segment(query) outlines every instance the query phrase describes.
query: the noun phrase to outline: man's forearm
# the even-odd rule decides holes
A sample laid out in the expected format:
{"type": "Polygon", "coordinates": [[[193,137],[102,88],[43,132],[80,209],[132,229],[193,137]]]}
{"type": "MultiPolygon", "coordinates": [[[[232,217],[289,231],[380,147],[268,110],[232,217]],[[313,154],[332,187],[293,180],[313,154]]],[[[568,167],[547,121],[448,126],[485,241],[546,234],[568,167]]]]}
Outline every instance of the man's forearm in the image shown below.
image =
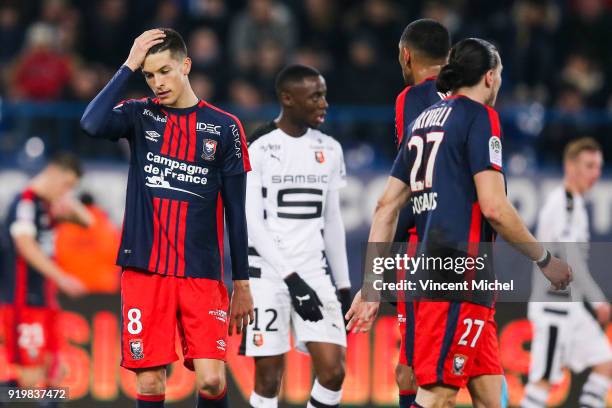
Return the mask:
{"type": "Polygon", "coordinates": [[[399,209],[395,208],[391,203],[386,204],[379,204],[377,207],[373,217],[371,230],[369,236],[368,241],[372,243],[379,242],[392,242],[395,232],[399,215],[399,209]]]}
{"type": "Polygon", "coordinates": [[[25,260],[28,264],[48,279],[55,281],[64,273],[58,265],[48,256],[44,252],[32,237],[23,237],[15,239],[16,248],[19,253],[25,260]]]}
{"type": "Polygon", "coordinates": [[[500,203],[494,211],[485,215],[490,224],[501,237],[528,258],[534,261],[539,260],[542,256],[544,252],[544,248],[529,231],[525,226],[517,211],[508,200],[500,203]]]}

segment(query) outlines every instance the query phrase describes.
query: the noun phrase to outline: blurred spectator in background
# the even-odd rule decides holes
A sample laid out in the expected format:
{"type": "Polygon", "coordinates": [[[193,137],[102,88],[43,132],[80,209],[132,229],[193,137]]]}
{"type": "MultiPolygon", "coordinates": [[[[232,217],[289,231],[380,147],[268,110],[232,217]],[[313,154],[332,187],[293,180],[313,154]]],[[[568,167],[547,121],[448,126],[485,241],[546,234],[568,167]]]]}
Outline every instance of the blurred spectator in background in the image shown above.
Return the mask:
{"type": "Polygon", "coordinates": [[[258,108],[262,102],[262,96],[258,90],[247,80],[243,78],[236,78],[230,83],[229,92],[229,101],[239,109],[248,110],[253,110],[258,108]]]}
{"type": "Polygon", "coordinates": [[[550,0],[520,0],[515,2],[506,26],[495,28],[501,47],[507,50],[508,57],[504,69],[507,77],[516,88],[517,96],[524,100],[546,102],[550,97],[545,87],[551,84],[554,79],[554,74],[558,69],[556,64],[554,51],[555,31],[558,25],[559,10],[550,0]]]}
{"type": "Polygon", "coordinates": [[[149,23],[147,28],[150,29],[160,27],[172,28],[178,30],[183,26],[181,13],[177,2],[170,0],[163,0],[158,3],[156,12],[153,20],[149,23]]]}
{"type": "Polygon", "coordinates": [[[228,3],[224,0],[187,0],[187,13],[189,16],[189,32],[199,28],[204,27],[208,27],[219,35],[221,43],[226,44],[226,36],[229,24],[230,13],[228,3]]]}
{"type": "Polygon", "coordinates": [[[277,44],[285,55],[291,54],[296,44],[296,32],[293,18],[288,7],[273,0],[249,0],[247,9],[239,14],[232,23],[231,33],[229,45],[231,54],[231,59],[239,71],[245,72],[252,68],[256,59],[256,53],[260,44],[268,41],[277,44]]]}
{"type": "Polygon", "coordinates": [[[216,99],[216,95],[217,83],[205,74],[195,73],[190,74],[190,82],[193,90],[197,97],[204,100],[208,101],[212,101],[216,99]]]}
{"type": "Polygon", "coordinates": [[[85,28],[86,30],[86,41],[83,48],[83,52],[88,59],[92,61],[100,62],[110,67],[117,68],[122,64],[131,46],[130,41],[126,41],[126,39],[132,38],[132,31],[140,29],[137,27],[130,27],[130,21],[128,17],[128,5],[126,0],[99,0],[96,4],[92,14],[88,19],[88,23],[85,28]]]}
{"type": "Polygon", "coordinates": [[[358,12],[354,21],[349,21],[349,30],[353,33],[367,33],[374,41],[377,47],[376,49],[379,54],[386,57],[397,54],[397,40],[401,35],[405,24],[402,15],[401,10],[388,0],[365,0],[361,5],[357,7],[358,12]]]}
{"type": "MultiPolygon", "coordinates": [[[[402,87],[401,77],[398,73],[399,68],[378,57],[378,44],[369,34],[363,33],[353,38],[348,47],[349,57],[343,68],[339,85],[342,103],[361,105],[369,105],[384,104],[393,99],[402,87]]],[[[395,42],[397,54],[397,41],[398,35],[395,42]]],[[[327,84],[333,88],[335,84],[327,84]]]]}
{"type": "MultiPolygon", "coordinates": [[[[426,0],[94,0],[3,0],[0,5],[0,58],[1,92],[10,102],[23,99],[47,101],[65,97],[74,101],[84,100],[93,86],[100,87],[124,60],[131,43],[126,40],[147,26],[168,26],[178,28],[186,39],[193,65],[193,85],[201,98],[213,100],[229,109],[247,109],[252,113],[273,99],[272,78],[284,64],[295,62],[317,67],[327,78],[330,103],[334,105],[387,105],[402,86],[396,71],[397,41],[406,22],[419,17],[433,18],[448,27],[456,41],[471,36],[492,39],[507,58],[503,74],[504,86],[500,94],[501,117],[505,127],[520,126],[519,114],[529,106],[540,106],[548,119],[566,117],[566,112],[556,116],[547,110],[567,105],[566,84],[571,84],[577,91],[583,110],[598,109],[596,120],[607,119],[602,133],[612,132],[612,123],[601,110],[612,106],[612,48],[608,44],[612,36],[612,0],[426,0]],[[33,50],[24,33],[50,29],[37,37],[45,50],[42,64],[34,63],[33,50]],[[94,80],[92,66],[100,78],[94,80]]],[[[57,118],[10,115],[0,125],[0,147],[0,152],[20,148],[26,134],[40,136],[51,151],[59,147],[78,146],[79,152],[103,155],[110,151],[100,146],[80,144],[74,127],[57,118]]],[[[562,123],[548,123],[542,140],[538,141],[539,128],[523,143],[533,147],[551,140],[564,140],[562,123]]],[[[362,141],[362,126],[351,126],[350,113],[338,123],[332,113],[328,126],[338,126],[335,133],[340,137],[347,130],[346,138],[362,141]]],[[[132,80],[128,92],[139,97],[148,94],[141,81],[132,80]]],[[[382,132],[387,124],[379,109],[373,133],[382,132]]]]}
{"type": "Polygon", "coordinates": [[[92,66],[81,66],[76,68],[70,82],[70,86],[67,92],[66,97],[67,99],[72,100],[86,102],[90,101],[98,92],[101,83],[98,72],[92,66]]]}
{"type": "Polygon", "coordinates": [[[259,44],[255,55],[254,80],[254,84],[260,91],[264,97],[264,102],[269,103],[276,101],[275,86],[274,87],[276,75],[283,67],[285,63],[285,56],[282,48],[277,43],[267,40],[259,44]]]}
{"type": "Polygon", "coordinates": [[[578,52],[569,55],[560,73],[560,78],[562,82],[570,84],[577,88],[590,104],[595,105],[600,105],[604,103],[606,95],[603,95],[604,79],[603,73],[598,63],[591,59],[586,55],[578,52]]]}
{"type": "Polygon", "coordinates": [[[331,73],[334,67],[334,63],[332,55],[323,48],[315,47],[302,47],[297,49],[293,57],[292,61],[294,64],[298,64],[310,66],[318,70],[325,77],[332,77],[331,73]]]}
{"type": "MultiPolygon", "coordinates": [[[[453,3],[440,0],[426,0],[421,11],[422,15],[422,18],[429,18],[437,21],[443,24],[450,32],[453,39],[462,37],[461,33],[464,22],[462,17],[456,9],[450,6],[453,3]]],[[[472,9],[466,11],[471,14],[472,9]]]]}
{"type": "Polygon", "coordinates": [[[16,8],[6,5],[2,5],[0,8],[0,44],[3,44],[0,48],[0,64],[4,65],[9,62],[16,55],[20,48],[23,41],[24,31],[21,23],[19,14],[16,8]]]}
{"type": "Polygon", "coordinates": [[[40,21],[43,22],[54,25],[58,25],[64,17],[68,9],[66,0],[43,0],[42,2],[40,14],[40,21]]]}
{"type": "MultiPolygon", "coordinates": [[[[548,159],[556,159],[561,156],[563,148],[571,139],[584,135],[602,135],[597,131],[597,127],[588,120],[585,99],[583,94],[578,87],[570,83],[560,83],[554,107],[555,109],[543,130],[538,143],[541,158],[548,159]]],[[[606,143],[605,138],[598,137],[598,141],[606,143]]]]}
{"type": "Polygon", "coordinates": [[[559,44],[563,45],[557,49],[561,53],[561,57],[565,57],[573,51],[581,51],[593,56],[597,56],[608,69],[608,74],[612,73],[612,51],[609,42],[612,37],[612,16],[608,7],[606,9],[605,0],[575,0],[568,3],[571,7],[561,27],[560,38],[559,44]]]}
{"type": "Polygon", "coordinates": [[[57,51],[58,37],[57,29],[47,23],[37,23],[29,27],[27,33],[26,46],[18,60],[14,70],[12,86],[13,90],[12,94],[14,98],[39,101],[56,99],[60,97],[72,76],[71,62],[68,56],[57,51]]]}
{"type": "Polygon", "coordinates": [[[205,99],[213,99],[217,100],[225,97],[226,91],[225,87],[228,79],[228,71],[225,66],[222,50],[218,36],[215,32],[207,28],[199,28],[192,32],[188,40],[189,54],[192,61],[192,72],[190,80],[198,97],[205,99]]]}
{"type": "Polygon", "coordinates": [[[337,13],[338,3],[333,1],[323,0],[305,0],[301,3],[302,9],[301,8],[299,27],[300,31],[299,35],[300,43],[309,47],[320,49],[327,48],[335,52],[341,52],[342,41],[339,41],[338,34],[338,22],[337,13]]]}
{"type": "Polygon", "coordinates": [[[106,213],[94,203],[93,195],[83,192],[79,198],[94,220],[88,228],[72,224],[62,224],[57,228],[56,245],[56,259],[61,268],[69,274],[78,279],[85,287],[88,293],[103,293],[110,294],[117,293],[119,288],[120,269],[115,263],[120,240],[120,231],[111,221],[106,213]]]}

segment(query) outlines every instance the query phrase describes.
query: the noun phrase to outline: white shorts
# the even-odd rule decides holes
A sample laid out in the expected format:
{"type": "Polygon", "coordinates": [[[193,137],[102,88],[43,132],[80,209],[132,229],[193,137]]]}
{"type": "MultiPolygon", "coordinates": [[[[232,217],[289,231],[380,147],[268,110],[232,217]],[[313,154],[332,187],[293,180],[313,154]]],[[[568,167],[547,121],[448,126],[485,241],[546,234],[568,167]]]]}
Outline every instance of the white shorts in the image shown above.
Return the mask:
{"type": "Polygon", "coordinates": [[[563,378],[563,368],[570,368],[573,372],[578,373],[589,367],[610,361],[612,361],[612,353],[608,339],[602,328],[583,303],[577,302],[530,302],[528,308],[528,316],[532,324],[534,335],[531,346],[531,359],[529,375],[530,382],[534,382],[544,379],[553,384],[559,383],[563,378]]]}
{"type": "Polygon", "coordinates": [[[284,281],[277,279],[273,280],[265,277],[250,279],[250,285],[255,307],[255,321],[247,327],[241,347],[241,353],[250,356],[273,356],[287,353],[291,348],[289,332],[291,328],[295,343],[295,348],[307,354],[306,343],[310,342],[331,343],[346,347],[346,333],[340,303],[337,298],[335,288],[327,274],[306,281],[316,292],[323,305],[322,309],[323,319],[316,322],[304,321],[293,309],[288,289],[284,281]]]}

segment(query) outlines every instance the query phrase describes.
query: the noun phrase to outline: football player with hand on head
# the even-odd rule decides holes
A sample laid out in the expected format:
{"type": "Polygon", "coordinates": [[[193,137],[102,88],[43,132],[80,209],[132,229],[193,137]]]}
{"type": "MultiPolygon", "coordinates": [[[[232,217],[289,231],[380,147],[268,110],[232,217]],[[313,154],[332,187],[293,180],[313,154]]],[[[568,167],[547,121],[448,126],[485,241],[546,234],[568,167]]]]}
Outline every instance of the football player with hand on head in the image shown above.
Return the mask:
{"type": "Polygon", "coordinates": [[[126,61],[107,85],[88,106],[81,120],[81,126],[90,136],[112,139],[126,138],[130,142],[131,154],[126,201],[125,220],[118,260],[123,269],[121,284],[122,298],[122,366],[136,372],[138,407],[162,407],[165,399],[166,366],[178,359],[175,350],[177,328],[182,341],[185,367],[195,371],[199,408],[228,407],[225,367],[228,334],[235,328],[239,334],[253,317],[253,307],[249,287],[245,205],[246,173],[251,169],[243,129],[238,118],[197,97],[188,81],[192,63],[180,33],[170,29],[152,29],[136,38],[126,61]],[[139,70],[156,97],[119,102],[128,80],[139,70]],[[233,291],[230,303],[223,279],[223,248],[224,218],[227,222],[232,264],[233,291]]]}
{"type": "Polygon", "coordinates": [[[342,148],[336,140],[318,130],[324,121],[327,108],[325,79],[314,68],[294,64],[282,70],[276,78],[276,92],[282,107],[278,118],[255,132],[250,142],[249,151],[253,168],[247,182],[247,213],[250,247],[250,274],[255,306],[255,322],[247,328],[242,350],[246,355],[255,357],[255,388],[250,400],[251,406],[257,408],[273,408],[278,406],[277,398],[284,369],[284,354],[290,350],[290,328],[294,329],[296,349],[311,354],[316,378],[307,407],[339,407],[344,376],[346,336],[342,314],[350,306],[350,285],[344,228],[340,211],[339,191],[346,183],[342,148]],[[329,263],[339,297],[326,269],[329,263]]]}

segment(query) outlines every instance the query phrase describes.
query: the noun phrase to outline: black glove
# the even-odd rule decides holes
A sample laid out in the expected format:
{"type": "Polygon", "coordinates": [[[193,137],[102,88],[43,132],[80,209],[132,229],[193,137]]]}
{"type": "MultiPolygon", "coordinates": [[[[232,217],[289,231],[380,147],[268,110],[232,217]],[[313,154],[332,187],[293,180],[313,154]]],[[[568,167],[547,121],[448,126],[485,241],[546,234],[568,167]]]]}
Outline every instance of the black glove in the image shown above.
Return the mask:
{"type": "Polygon", "coordinates": [[[340,301],[341,305],[343,319],[345,323],[345,328],[348,321],[345,318],[345,317],[349,310],[352,304],[351,292],[350,288],[344,288],[342,289],[338,289],[337,293],[338,295],[338,300],[340,301]]]}
{"type": "Polygon", "coordinates": [[[296,312],[306,321],[311,321],[315,322],[321,320],[323,316],[320,308],[322,304],[317,294],[295,271],[284,279],[287,284],[293,306],[296,312]]]}

